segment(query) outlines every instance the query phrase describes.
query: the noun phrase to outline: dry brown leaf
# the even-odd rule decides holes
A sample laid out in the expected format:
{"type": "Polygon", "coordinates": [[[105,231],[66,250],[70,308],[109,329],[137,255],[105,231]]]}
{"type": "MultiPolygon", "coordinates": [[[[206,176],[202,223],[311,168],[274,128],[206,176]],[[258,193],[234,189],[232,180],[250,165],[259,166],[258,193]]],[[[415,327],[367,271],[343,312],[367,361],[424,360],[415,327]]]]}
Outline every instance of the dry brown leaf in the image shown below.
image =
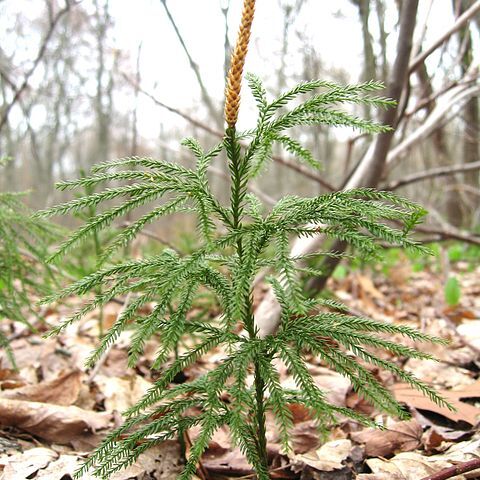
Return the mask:
{"type": "Polygon", "coordinates": [[[363,458],[363,451],[357,446],[353,446],[351,440],[343,439],[327,442],[315,451],[306,454],[292,455],[292,469],[295,473],[301,471],[307,466],[319,471],[330,472],[340,472],[346,468],[347,460],[352,459],[356,462],[363,458]]]}
{"type": "MultiPolygon", "coordinates": [[[[65,478],[72,478],[75,471],[80,468],[82,461],[77,455],[61,455],[58,459],[49,463],[47,467],[40,470],[34,478],[34,480],[61,480],[65,478]]],[[[82,480],[97,480],[97,478],[87,473],[82,475],[82,480]]]]}
{"type": "Polygon", "coordinates": [[[220,455],[216,452],[207,452],[202,458],[202,466],[210,472],[226,475],[244,476],[252,473],[252,468],[245,458],[239,448],[236,448],[231,451],[229,451],[220,455]]]}
{"type": "MultiPolygon", "coordinates": [[[[465,462],[480,457],[480,440],[467,442],[462,442],[454,445],[441,455],[425,456],[415,452],[403,452],[388,460],[376,458],[367,460],[366,462],[374,474],[380,478],[400,480],[417,480],[433,474],[445,468],[451,467],[454,464],[465,462]]],[[[453,477],[456,480],[466,480],[464,474],[453,477]]],[[[468,477],[473,479],[470,472],[468,477]]],[[[366,479],[359,475],[359,479],[366,479]]]]}
{"type": "Polygon", "coordinates": [[[135,370],[129,367],[128,366],[128,355],[127,351],[117,347],[119,345],[115,345],[109,352],[105,362],[100,366],[99,373],[108,377],[121,377],[132,376],[135,374],[135,370]]]}
{"type": "Polygon", "coordinates": [[[430,452],[434,451],[438,453],[446,450],[449,446],[448,442],[456,442],[469,439],[474,434],[474,430],[468,431],[458,430],[454,430],[439,426],[432,426],[422,435],[422,443],[426,451],[430,452]]]}
{"type": "Polygon", "coordinates": [[[84,410],[74,406],[62,406],[36,402],[0,398],[0,425],[6,427],[16,427],[51,442],[62,443],[69,443],[73,440],[91,432],[107,428],[111,419],[111,414],[84,410]]]}
{"type": "Polygon", "coordinates": [[[443,312],[451,321],[457,325],[461,323],[465,320],[477,320],[477,315],[472,311],[458,306],[456,307],[446,307],[443,312]]]}
{"type": "MultiPolygon", "coordinates": [[[[309,370],[316,385],[325,393],[326,401],[337,406],[346,406],[346,397],[351,387],[350,381],[345,377],[336,372],[326,368],[313,365],[309,365],[309,370]]],[[[296,389],[297,387],[296,383],[292,376],[289,376],[281,382],[283,388],[289,388],[296,389]]]]}
{"type": "Polygon", "coordinates": [[[413,359],[409,359],[406,363],[404,367],[407,372],[414,373],[416,377],[429,384],[442,388],[451,388],[471,384],[475,382],[470,371],[456,366],[438,362],[433,360],[413,359]]]}
{"type": "Polygon", "coordinates": [[[137,461],[129,467],[110,476],[108,480],[129,480],[133,478],[144,479],[150,478],[158,480],[176,480],[182,470],[182,464],[178,442],[174,441],[166,441],[161,444],[153,447],[149,449],[138,457],[137,461]]]}
{"type": "MultiPolygon", "coordinates": [[[[52,450],[44,448],[34,448],[8,457],[0,459],[0,466],[5,465],[3,473],[0,477],[5,480],[23,480],[30,478],[37,480],[61,480],[65,478],[73,478],[74,472],[80,468],[84,460],[75,454],[59,454],[52,450]]],[[[141,455],[133,465],[110,476],[109,480],[124,480],[146,478],[154,478],[158,480],[176,480],[182,469],[178,442],[168,441],[152,448],[141,455]]],[[[93,480],[97,478],[87,473],[82,475],[82,480],[93,480]]]]}
{"type": "Polygon", "coordinates": [[[420,445],[423,431],[421,425],[414,419],[409,421],[399,422],[391,422],[386,425],[386,430],[382,430],[370,428],[357,432],[353,432],[350,436],[355,442],[365,444],[365,452],[368,457],[387,457],[397,452],[408,451],[414,450],[420,445]]]}
{"type": "Polygon", "coordinates": [[[467,340],[469,344],[478,349],[480,349],[480,320],[474,320],[463,323],[457,327],[458,333],[462,336],[467,340]]]}
{"type": "Polygon", "coordinates": [[[35,473],[44,468],[53,460],[57,458],[58,454],[52,450],[45,448],[34,448],[24,452],[20,452],[8,457],[0,458],[0,465],[4,466],[3,472],[0,478],[7,480],[24,480],[32,477],[35,473]]]}
{"type": "Polygon", "coordinates": [[[369,467],[378,478],[387,480],[418,480],[449,466],[448,462],[440,461],[436,462],[428,461],[426,457],[414,452],[404,452],[399,454],[390,460],[376,458],[368,459],[366,462],[369,467]]]}
{"type": "MultiPolygon", "coordinates": [[[[480,408],[461,401],[462,398],[471,397],[475,396],[472,388],[469,392],[469,395],[466,395],[464,390],[455,391],[453,390],[438,390],[438,393],[442,396],[456,408],[458,412],[451,412],[448,408],[440,406],[436,404],[417,390],[406,384],[397,384],[392,387],[395,398],[399,401],[417,409],[430,411],[441,415],[455,422],[465,422],[471,425],[475,425],[480,417],[480,408]]],[[[477,388],[480,389],[480,382],[477,382],[477,388]]]]}
{"type": "Polygon", "coordinates": [[[97,375],[94,380],[100,391],[105,397],[104,403],[106,411],[111,411],[115,410],[121,412],[125,411],[136,403],[145,394],[152,384],[148,382],[138,375],[134,375],[129,377],[111,377],[103,375],[97,375]]]}
{"type": "Polygon", "coordinates": [[[358,284],[360,291],[362,297],[366,296],[370,296],[371,298],[378,299],[383,299],[384,295],[377,288],[374,284],[370,277],[364,275],[358,274],[355,275],[355,279],[358,284]]]}
{"type": "Polygon", "coordinates": [[[319,431],[316,422],[312,420],[307,421],[295,424],[293,428],[290,432],[290,436],[293,452],[300,454],[309,452],[318,448],[321,442],[319,431]]]}
{"type": "Polygon", "coordinates": [[[74,370],[59,375],[57,378],[34,385],[29,385],[14,389],[0,392],[0,397],[5,398],[62,405],[67,406],[75,403],[80,393],[82,372],[74,370]]]}

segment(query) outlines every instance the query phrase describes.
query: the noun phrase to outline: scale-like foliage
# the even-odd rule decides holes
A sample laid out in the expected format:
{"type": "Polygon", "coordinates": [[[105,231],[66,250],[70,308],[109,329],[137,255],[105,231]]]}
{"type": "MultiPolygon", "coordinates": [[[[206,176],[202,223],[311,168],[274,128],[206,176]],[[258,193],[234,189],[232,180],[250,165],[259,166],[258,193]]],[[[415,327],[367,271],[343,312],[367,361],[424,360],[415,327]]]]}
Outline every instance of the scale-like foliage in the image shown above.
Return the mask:
{"type": "Polygon", "coordinates": [[[407,235],[425,212],[417,205],[392,193],[363,188],[307,198],[283,197],[270,211],[248,190],[248,182],[266,166],[275,142],[312,166],[319,164],[307,150],[285,132],[292,127],[319,123],[354,127],[369,133],[384,132],[388,127],[357,118],[339,109],[344,104],[353,103],[387,107],[393,102],[370,94],[382,86],[374,82],[344,87],[321,81],[303,83],[270,102],[258,77],[248,77],[259,111],[256,129],[240,134],[228,127],[224,141],[207,152],[192,138],[183,143],[196,156],[196,169],[149,158],[131,158],[97,165],[91,176],[59,184],[62,189],[101,185],[111,182],[136,181],[127,185],[119,184],[43,211],[41,215],[66,214],[113,199],[120,202],[89,219],[54,255],[55,259],[128,212],[153,201],[154,207],[116,237],[106,249],[102,260],[109,261],[117,249],[131,241],[145,225],[164,216],[183,211],[196,212],[201,246],[185,257],[170,249],[151,257],[108,265],[45,299],[49,302],[103,288],[86,306],[58,327],[57,332],[92,309],[130,291],[134,295],[89,361],[94,362],[127,326],[134,329],[130,354],[132,365],[140,355],[146,340],[157,334],[161,341],[154,367],[164,369],[158,380],[137,404],[128,411],[126,423],[108,436],[84,465],[78,476],[90,468],[103,479],[133,462],[144,450],[198,424],[202,432],[193,444],[181,479],[190,479],[215,430],[227,423],[234,441],[255,468],[258,478],[269,479],[265,462],[264,421],[267,408],[274,413],[285,449],[289,449],[289,431],[292,425],[289,403],[303,403],[317,420],[320,428],[326,429],[340,415],[368,425],[373,421],[351,410],[330,405],[309,372],[303,355],[309,351],[350,380],[356,391],[381,410],[405,418],[404,410],[358,359],[388,370],[441,404],[447,404],[432,389],[398,367],[373,353],[372,347],[385,349],[397,357],[426,358],[431,357],[386,339],[381,334],[399,334],[417,341],[438,342],[442,341],[408,328],[344,314],[339,302],[307,298],[298,275],[319,274],[316,270],[299,263],[322,253],[291,258],[289,242],[292,235],[313,235],[319,232],[346,241],[368,257],[378,254],[380,241],[422,252],[427,250],[407,235]],[[265,266],[271,270],[270,282],[282,308],[282,324],[276,336],[258,337],[252,306],[252,287],[256,274],[265,266]],[[207,175],[209,162],[223,151],[227,154],[231,178],[230,204],[224,207],[211,191],[207,175]],[[217,368],[186,384],[170,386],[178,373],[220,344],[228,355],[217,368]],[[189,320],[188,313],[200,290],[206,288],[214,294],[223,310],[219,321],[189,320]],[[180,338],[196,333],[200,342],[168,365],[168,361],[180,338]],[[287,365],[298,388],[283,389],[274,364],[279,358],[287,365]],[[153,299],[157,299],[152,313],[141,316],[138,309],[153,299]],[[319,93],[301,102],[298,97],[320,89],[319,93]],[[256,384],[249,386],[246,377],[253,370],[256,384]],[[318,313],[323,305],[334,309],[335,313],[318,313]],[[402,222],[404,229],[391,227],[391,220],[402,222]],[[242,152],[239,139],[250,141],[242,152]],[[247,334],[237,334],[240,325],[247,334]]]}
{"type": "MultiPolygon", "coordinates": [[[[4,318],[20,322],[33,329],[26,317],[35,313],[31,308],[31,295],[38,295],[42,296],[46,294],[52,279],[50,272],[45,262],[47,254],[47,247],[58,235],[52,225],[43,220],[31,218],[31,214],[24,204],[22,198],[25,194],[2,192],[0,196],[0,323],[4,318]]],[[[6,332],[0,329],[0,347],[5,349],[11,363],[15,366],[15,361],[6,332]]]]}

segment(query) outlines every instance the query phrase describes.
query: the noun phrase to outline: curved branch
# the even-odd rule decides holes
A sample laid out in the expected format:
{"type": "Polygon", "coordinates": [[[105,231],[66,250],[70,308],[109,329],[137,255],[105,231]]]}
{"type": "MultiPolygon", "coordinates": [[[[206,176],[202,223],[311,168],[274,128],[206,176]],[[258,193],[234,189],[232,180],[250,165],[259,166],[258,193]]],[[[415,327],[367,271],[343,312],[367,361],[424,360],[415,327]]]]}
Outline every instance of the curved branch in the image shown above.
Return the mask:
{"type": "Polygon", "coordinates": [[[463,172],[475,170],[480,170],[480,161],[462,164],[444,167],[440,167],[412,174],[401,179],[393,181],[384,188],[390,190],[394,190],[406,185],[422,181],[431,178],[452,175],[459,172],[463,172]]]}

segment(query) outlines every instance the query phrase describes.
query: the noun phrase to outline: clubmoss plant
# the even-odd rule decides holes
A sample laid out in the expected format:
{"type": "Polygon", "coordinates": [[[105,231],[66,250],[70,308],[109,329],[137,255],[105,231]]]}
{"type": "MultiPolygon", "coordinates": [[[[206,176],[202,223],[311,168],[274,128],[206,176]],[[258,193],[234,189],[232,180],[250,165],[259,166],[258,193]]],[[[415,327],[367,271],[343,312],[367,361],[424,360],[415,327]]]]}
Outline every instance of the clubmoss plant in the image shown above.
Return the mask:
{"type": "Polygon", "coordinates": [[[342,305],[329,300],[307,298],[297,273],[317,273],[297,263],[312,256],[293,257],[288,253],[291,236],[322,233],[346,241],[366,256],[375,256],[383,241],[423,253],[426,249],[409,237],[409,231],[424,213],[421,207],[392,193],[363,188],[307,198],[288,195],[269,210],[248,189],[249,183],[268,162],[274,144],[279,144],[308,164],[317,165],[311,153],[287,133],[291,127],[321,124],[348,126],[370,133],[384,132],[388,127],[352,116],[339,108],[342,104],[366,104],[385,109],[393,102],[372,94],[383,85],[373,82],[344,86],[320,80],[302,83],[271,101],[257,76],[248,75],[248,83],[258,106],[258,121],[254,129],[242,133],[236,130],[242,73],[254,11],[254,0],[245,0],[239,38],[233,54],[226,94],[226,131],[223,141],[206,151],[191,137],[182,142],[196,156],[196,169],[151,158],[137,157],[98,164],[89,177],[58,184],[61,190],[121,181],[136,183],[115,186],[43,211],[41,215],[66,214],[113,199],[124,200],[90,219],[59,248],[55,258],[76,247],[82,240],[138,207],[154,202],[153,208],[116,236],[103,253],[105,263],[147,224],[163,216],[179,212],[196,213],[202,246],[184,257],[168,247],[159,254],[142,259],[109,264],[45,300],[50,303],[71,295],[83,295],[103,285],[102,293],[94,296],[85,306],[54,330],[56,334],[89,311],[113,299],[134,291],[133,299],[103,338],[88,362],[94,363],[127,326],[134,329],[129,355],[134,366],[147,340],[157,334],[161,341],[153,368],[162,369],[161,376],[140,401],[126,412],[126,423],[108,435],[78,472],[79,476],[90,469],[103,479],[135,461],[142,452],[195,426],[201,427],[179,479],[190,479],[214,432],[223,425],[228,425],[233,443],[244,453],[261,480],[269,479],[265,424],[266,411],[273,411],[285,450],[290,450],[291,403],[303,404],[325,431],[341,415],[371,426],[372,420],[350,409],[331,405],[313,380],[303,354],[311,352],[336,371],[349,378],[355,390],[382,411],[405,419],[406,413],[389,392],[357,358],[387,370],[440,404],[446,403],[435,391],[398,366],[372,353],[371,347],[381,348],[401,357],[432,358],[427,354],[384,338],[396,333],[417,341],[438,342],[442,341],[410,328],[341,313],[323,312],[319,308],[326,305],[342,312],[342,305]],[[277,275],[268,277],[282,308],[282,324],[277,334],[259,337],[252,305],[252,284],[258,270],[267,267],[277,275]],[[225,151],[231,180],[229,205],[222,204],[212,193],[207,175],[210,161],[225,151]],[[171,386],[175,376],[215,347],[222,347],[227,357],[215,369],[191,381],[171,386]],[[220,323],[186,317],[200,290],[207,288],[216,296],[223,310],[220,323]],[[201,337],[200,342],[168,364],[178,340],[192,333],[201,337]],[[275,364],[281,358],[295,379],[296,388],[283,388],[275,364]],[[155,298],[159,299],[150,314],[140,315],[138,309],[155,298]],[[404,223],[402,231],[389,226],[390,219],[404,223]],[[273,256],[266,256],[267,246],[275,245],[273,256]],[[250,371],[254,376],[252,386],[246,381],[250,371]]]}
{"type": "MultiPolygon", "coordinates": [[[[0,192],[0,321],[7,319],[22,323],[32,330],[33,326],[28,322],[28,317],[36,314],[32,307],[32,295],[43,296],[47,294],[53,278],[49,268],[46,263],[48,245],[57,240],[58,232],[53,226],[44,220],[31,218],[31,213],[23,202],[24,193],[0,192]]],[[[0,348],[4,348],[12,365],[16,367],[14,356],[6,332],[0,329],[0,348]]]]}

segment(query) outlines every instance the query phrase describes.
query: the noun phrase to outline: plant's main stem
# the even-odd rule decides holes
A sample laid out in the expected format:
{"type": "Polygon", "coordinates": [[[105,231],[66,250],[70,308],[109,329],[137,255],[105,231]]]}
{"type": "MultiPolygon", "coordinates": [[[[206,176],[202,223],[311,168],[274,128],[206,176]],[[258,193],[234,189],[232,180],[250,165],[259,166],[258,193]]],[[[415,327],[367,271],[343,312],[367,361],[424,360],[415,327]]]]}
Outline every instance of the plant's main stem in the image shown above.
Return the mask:
{"type": "MultiPolygon", "coordinates": [[[[225,110],[225,119],[227,124],[225,142],[228,156],[231,181],[231,193],[230,197],[231,215],[231,225],[235,231],[241,230],[244,211],[243,201],[247,190],[248,174],[248,159],[241,156],[241,148],[236,135],[236,125],[239,107],[242,76],[248,47],[255,8],[255,0],[244,0],[241,22],[236,44],[232,55],[230,67],[227,78],[225,110]]],[[[253,413],[256,423],[256,435],[255,442],[260,465],[255,466],[264,473],[263,478],[268,475],[268,463],[266,433],[265,404],[265,383],[261,374],[260,364],[257,351],[254,360],[255,408],[253,413]]],[[[255,341],[257,337],[254,321],[251,293],[250,289],[244,294],[241,320],[251,341],[255,341]]],[[[238,257],[239,265],[242,265],[244,257],[244,249],[241,237],[236,241],[236,252],[238,257]]]]}
{"type": "Polygon", "coordinates": [[[262,464],[264,471],[268,473],[268,455],[267,451],[266,428],[265,405],[264,393],[265,389],[265,384],[260,372],[258,360],[255,360],[255,367],[254,378],[256,394],[256,409],[257,435],[257,444],[258,456],[262,464]]]}
{"type": "MultiPolygon", "coordinates": [[[[228,144],[230,153],[229,164],[231,179],[231,207],[233,228],[238,229],[242,227],[243,211],[243,206],[242,201],[247,187],[247,183],[244,177],[246,173],[243,169],[240,145],[236,137],[236,132],[235,127],[229,127],[226,131],[226,141],[228,144]]],[[[256,423],[256,429],[257,437],[255,441],[257,448],[257,453],[263,469],[266,473],[268,470],[268,460],[266,434],[265,399],[264,397],[265,387],[265,383],[262,377],[258,359],[254,359],[255,410],[254,415],[256,423]]],[[[257,337],[254,323],[253,308],[250,291],[243,298],[244,306],[242,310],[243,314],[242,322],[251,340],[254,341],[257,337]]],[[[236,244],[236,251],[239,261],[241,265],[244,256],[242,239],[240,237],[236,244]]]]}

